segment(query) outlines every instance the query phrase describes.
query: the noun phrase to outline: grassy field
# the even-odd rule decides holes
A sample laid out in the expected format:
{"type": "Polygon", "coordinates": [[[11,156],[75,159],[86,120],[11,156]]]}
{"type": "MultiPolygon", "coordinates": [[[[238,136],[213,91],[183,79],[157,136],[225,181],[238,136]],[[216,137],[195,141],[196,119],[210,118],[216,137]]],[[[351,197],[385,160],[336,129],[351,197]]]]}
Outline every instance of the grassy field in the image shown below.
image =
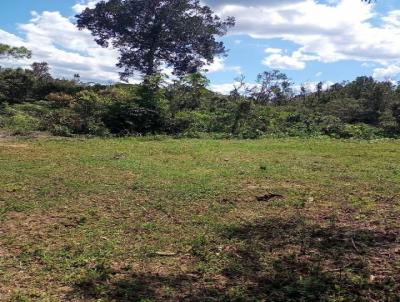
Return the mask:
{"type": "Polygon", "coordinates": [[[0,142],[0,301],[280,301],[400,301],[400,141],[343,141],[324,139],[270,139],[251,141],[149,139],[58,139],[46,138],[26,140],[2,138],[0,142]]]}

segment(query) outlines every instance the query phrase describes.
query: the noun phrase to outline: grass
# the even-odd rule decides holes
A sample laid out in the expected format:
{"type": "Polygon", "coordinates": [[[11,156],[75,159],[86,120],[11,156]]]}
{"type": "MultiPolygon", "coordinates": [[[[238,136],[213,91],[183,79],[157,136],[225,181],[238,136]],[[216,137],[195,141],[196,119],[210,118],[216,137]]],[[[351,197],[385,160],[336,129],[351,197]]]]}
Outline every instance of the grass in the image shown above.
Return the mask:
{"type": "Polygon", "coordinates": [[[226,140],[176,140],[167,138],[85,139],[62,139],[42,138],[33,140],[0,139],[0,301],[400,301],[400,142],[393,140],[367,141],[345,141],[326,139],[271,139],[251,141],[226,140]],[[268,198],[274,193],[280,198],[268,198]]]}

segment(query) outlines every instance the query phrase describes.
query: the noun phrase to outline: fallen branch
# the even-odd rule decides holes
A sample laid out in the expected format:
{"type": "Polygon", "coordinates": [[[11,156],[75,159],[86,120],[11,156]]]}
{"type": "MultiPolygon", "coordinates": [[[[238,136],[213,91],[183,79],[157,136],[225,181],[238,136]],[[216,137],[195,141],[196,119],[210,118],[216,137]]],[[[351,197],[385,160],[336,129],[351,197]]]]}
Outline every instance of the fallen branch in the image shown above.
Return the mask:
{"type": "Polygon", "coordinates": [[[351,237],[351,242],[353,247],[357,253],[360,253],[360,251],[357,247],[356,245],[353,237],[351,237]]]}

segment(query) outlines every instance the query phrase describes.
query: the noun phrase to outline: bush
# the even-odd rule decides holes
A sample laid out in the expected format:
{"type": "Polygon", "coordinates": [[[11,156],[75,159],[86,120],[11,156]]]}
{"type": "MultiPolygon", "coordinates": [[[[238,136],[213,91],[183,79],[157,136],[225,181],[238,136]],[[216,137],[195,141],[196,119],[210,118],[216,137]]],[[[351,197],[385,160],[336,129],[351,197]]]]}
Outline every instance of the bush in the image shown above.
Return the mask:
{"type": "Polygon", "coordinates": [[[72,104],[71,108],[75,114],[71,115],[74,117],[74,126],[73,131],[77,134],[83,134],[100,135],[100,136],[108,134],[108,130],[105,126],[102,119],[105,112],[106,105],[106,101],[98,94],[93,91],[88,90],[80,92],[76,95],[76,101],[72,104]]]}
{"type": "Polygon", "coordinates": [[[27,101],[31,97],[34,85],[34,78],[33,74],[30,70],[26,70],[21,68],[15,69],[8,68],[0,71],[0,92],[1,90],[0,98],[0,102],[2,101],[7,102],[11,104],[17,103],[21,103],[27,101]]]}
{"type": "Polygon", "coordinates": [[[75,121],[77,117],[72,111],[71,109],[67,108],[62,109],[54,110],[45,116],[43,121],[44,127],[54,135],[65,136],[71,136],[75,133],[76,125],[75,127],[76,122],[75,121]]]}
{"type": "Polygon", "coordinates": [[[75,99],[72,95],[61,92],[57,92],[59,93],[50,93],[50,94],[46,96],[46,100],[48,100],[51,104],[53,107],[57,108],[70,107],[74,103],[75,99]]]}
{"type": "Polygon", "coordinates": [[[245,129],[241,129],[240,133],[238,135],[239,138],[246,139],[256,139],[261,137],[264,133],[258,129],[248,128],[243,128],[245,129]]]}
{"type": "Polygon", "coordinates": [[[334,137],[341,137],[344,131],[345,125],[339,118],[334,116],[329,115],[327,116],[322,117],[321,122],[321,133],[327,135],[334,137]]]}
{"type": "Polygon", "coordinates": [[[55,135],[66,136],[70,136],[76,134],[85,134],[101,136],[108,135],[109,131],[105,126],[102,120],[106,106],[103,99],[96,92],[87,90],[80,92],[74,97],[64,93],[50,94],[47,98],[53,108],[43,119],[43,123],[45,128],[55,135]]]}
{"type": "Polygon", "coordinates": [[[135,134],[143,134],[150,133],[154,134],[162,132],[165,125],[164,120],[160,114],[156,110],[141,108],[136,104],[132,103],[119,102],[109,105],[103,117],[104,123],[111,133],[120,135],[135,134]]]}
{"type": "Polygon", "coordinates": [[[351,98],[341,98],[332,100],[326,104],[323,110],[323,114],[334,116],[338,118],[342,121],[346,123],[351,123],[359,121],[362,119],[362,112],[365,111],[363,103],[361,101],[351,98]]]}
{"type": "Polygon", "coordinates": [[[346,138],[365,139],[372,139],[376,138],[381,137],[383,136],[383,132],[381,129],[365,124],[353,124],[355,125],[346,124],[341,135],[342,138],[346,138]]]}
{"type": "Polygon", "coordinates": [[[0,122],[5,129],[11,130],[13,134],[18,135],[25,135],[31,133],[31,132],[41,130],[41,125],[40,120],[34,117],[22,113],[18,113],[9,117],[3,118],[2,122],[0,122]]]}
{"type": "Polygon", "coordinates": [[[173,119],[171,120],[169,128],[170,132],[175,134],[178,133],[183,133],[188,132],[186,133],[192,132],[190,133],[202,132],[204,133],[209,132],[211,123],[212,123],[210,114],[202,112],[196,111],[182,111],[177,113],[173,119]]]}
{"type": "Polygon", "coordinates": [[[379,120],[379,125],[388,136],[395,136],[398,132],[399,128],[395,116],[394,116],[392,111],[386,110],[388,111],[383,112],[380,117],[379,120]]]}

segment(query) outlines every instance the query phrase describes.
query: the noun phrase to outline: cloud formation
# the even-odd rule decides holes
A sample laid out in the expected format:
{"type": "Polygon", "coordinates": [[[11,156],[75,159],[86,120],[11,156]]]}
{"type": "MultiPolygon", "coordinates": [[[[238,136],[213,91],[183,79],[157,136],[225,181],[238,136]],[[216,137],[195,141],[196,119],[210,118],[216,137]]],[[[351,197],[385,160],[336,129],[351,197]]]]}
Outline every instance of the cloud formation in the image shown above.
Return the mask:
{"type": "Polygon", "coordinates": [[[276,69],[283,69],[300,70],[305,68],[306,67],[306,63],[300,59],[295,57],[296,56],[291,56],[283,55],[279,53],[275,53],[270,55],[263,60],[263,64],[271,68],[276,69]]]}
{"type": "MultiPolygon", "coordinates": [[[[313,61],[329,63],[345,60],[357,60],[365,66],[375,65],[373,75],[378,78],[394,77],[400,73],[400,10],[392,10],[383,15],[378,15],[373,5],[367,5],[358,0],[337,0],[324,2],[315,0],[249,0],[245,2],[241,0],[203,0],[213,7],[220,16],[236,16],[237,25],[229,34],[234,35],[246,35],[260,40],[277,39],[291,42],[295,48],[290,51],[278,48],[265,48],[265,58],[259,63],[271,68],[295,70],[307,69],[307,63],[313,61]]],[[[79,31],[74,24],[74,17],[66,17],[57,12],[44,11],[40,13],[33,12],[32,18],[28,23],[17,25],[21,35],[15,35],[0,29],[0,39],[5,43],[17,46],[25,46],[31,49],[34,55],[32,60],[13,62],[0,61],[1,66],[28,65],[34,61],[48,61],[55,76],[64,77],[71,77],[78,72],[84,80],[105,82],[119,80],[118,70],[115,66],[118,60],[118,51],[111,49],[105,49],[97,45],[88,31],[79,31]]],[[[241,66],[229,66],[223,58],[217,60],[207,68],[210,73],[229,72],[237,74],[242,72],[241,66]]],[[[72,7],[74,13],[79,13],[87,7],[92,7],[101,0],[81,0],[72,7]]],[[[243,40],[234,40],[236,44],[243,43],[243,40]]]]}
{"type": "Polygon", "coordinates": [[[374,74],[379,75],[390,74],[395,74],[393,66],[400,67],[399,57],[400,51],[400,10],[391,11],[385,16],[377,16],[374,10],[374,5],[368,5],[358,0],[340,0],[323,3],[315,0],[269,1],[253,0],[250,5],[244,5],[243,1],[226,0],[222,1],[209,1],[210,5],[214,5],[220,15],[225,16],[236,16],[237,26],[230,34],[237,34],[248,35],[257,39],[280,39],[292,42],[299,47],[293,54],[285,55],[266,51],[270,54],[264,59],[263,63],[271,68],[294,69],[304,69],[308,60],[329,63],[344,60],[355,60],[363,62],[375,62],[384,66],[390,65],[393,67],[379,68],[374,74]]]}
{"type": "Polygon", "coordinates": [[[63,16],[58,12],[50,12],[46,11],[41,13],[32,12],[32,19],[26,24],[21,24],[17,27],[24,33],[24,38],[0,30],[0,40],[12,45],[19,46],[24,46],[32,50],[33,56],[31,60],[26,60],[19,62],[0,61],[1,66],[15,65],[17,64],[25,67],[35,61],[43,61],[48,62],[52,69],[53,75],[61,77],[71,77],[78,72],[84,80],[105,82],[110,81],[117,81],[119,77],[118,70],[115,66],[117,62],[118,54],[116,50],[102,48],[95,43],[91,35],[88,31],[79,31],[70,19],[63,16]]]}
{"type": "MultiPolygon", "coordinates": [[[[33,51],[33,58],[28,60],[11,61],[7,59],[0,60],[0,66],[13,67],[19,66],[24,67],[28,67],[31,63],[44,61],[49,63],[53,75],[57,77],[63,77],[72,78],[74,74],[80,74],[81,78],[86,81],[93,81],[105,83],[119,81],[119,73],[121,70],[116,67],[119,55],[117,50],[110,48],[104,48],[96,44],[91,34],[88,30],[78,30],[74,23],[73,18],[68,18],[64,16],[59,12],[53,12],[45,11],[41,13],[32,12],[32,18],[27,24],[18,24],[18,29],[23,33],[22,37],[12,34],[0,29],[0,42],[16,46],[24,46],[33,51]]],[[[206,67],[209,73],[224,72],[231,72],[240,73],[242,69],[238,66],[226,66],[224,58],[216,58],[214,62],[206,67]]],[[[87,7],[92,7],[100,0],[93,0],[91,1],[81,2],[73,6],[73,9],[77,14],[87,7]]],[[[135,83],[139,76],[133,76],[130,81],[135,83]]]]}

